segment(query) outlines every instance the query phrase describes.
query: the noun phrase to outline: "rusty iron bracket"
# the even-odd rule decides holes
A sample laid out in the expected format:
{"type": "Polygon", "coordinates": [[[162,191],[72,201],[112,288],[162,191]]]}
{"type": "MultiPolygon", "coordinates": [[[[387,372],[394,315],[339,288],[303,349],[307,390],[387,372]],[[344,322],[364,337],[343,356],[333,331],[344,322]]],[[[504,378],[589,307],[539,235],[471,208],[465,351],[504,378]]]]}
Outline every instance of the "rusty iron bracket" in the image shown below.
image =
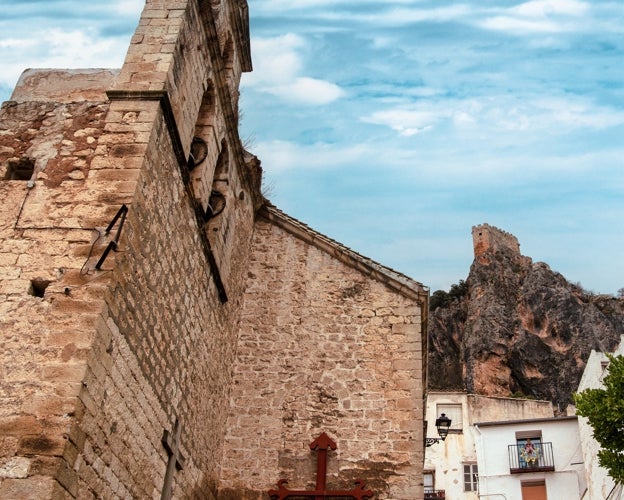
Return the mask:
{"type": "Polygon", "coordinates": [[[128,208],[124,203],[120,208],[115,216],[106,229],[105,234],[108,235],[111,231],[119,219],[121,219],[113,240],[109,242],[109,243],[98,261],[95,266],[95,269],[100,270],[101,267],[109,254],[111,250],[117,251],[118,246],[118,242],[122,231],[126,216],[128,212],[128,208]]]}

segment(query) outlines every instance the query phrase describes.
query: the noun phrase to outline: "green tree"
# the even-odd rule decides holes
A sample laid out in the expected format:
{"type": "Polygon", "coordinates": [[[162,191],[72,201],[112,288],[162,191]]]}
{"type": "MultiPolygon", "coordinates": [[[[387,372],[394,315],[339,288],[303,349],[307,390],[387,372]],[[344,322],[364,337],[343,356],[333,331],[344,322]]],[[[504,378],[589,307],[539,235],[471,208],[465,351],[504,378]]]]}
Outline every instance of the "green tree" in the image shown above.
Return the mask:
{"type": "Polygon", "coordinates": [[[587,418],[593,430],[593,435],[601,447],[598,456],[600,465],[607,469],[608,473],[617,483],[624,484],[624,356],[616,356],[608,355],[609,360],[608,373],[603,379],[604,389],[587,389],[573,396],[577,410],[577,414],[587,418]]]}
{"type": "Polygon", "coordinates": [[[463,280],[459,280],[458,284],[452,284],[448,293],[450,297],[460,299],[468,293],[468,283],[463,280]]]}
{"type": "Polygon", "coordinates": [[[463,280],[459,280],[459,284],[452,284],[448,293],[443,290],[438,290],[433,293],[430,298],[429,308],[432,311],[439,307],[446,308],[456,299],[460,299],[468,293],[468,284],[463,280]]]}

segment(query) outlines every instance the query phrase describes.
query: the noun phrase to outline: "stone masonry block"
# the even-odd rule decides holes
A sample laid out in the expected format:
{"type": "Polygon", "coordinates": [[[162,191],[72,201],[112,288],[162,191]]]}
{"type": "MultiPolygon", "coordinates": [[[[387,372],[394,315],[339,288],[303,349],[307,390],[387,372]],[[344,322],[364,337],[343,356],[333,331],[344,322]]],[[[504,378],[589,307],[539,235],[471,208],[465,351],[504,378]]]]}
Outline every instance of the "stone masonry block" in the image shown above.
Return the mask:
{"type": "Polygon", "coordinates": [[[7,479],[0,481],[0,498],[19,500],[38,498],[42,499],[46,498],[50,498],[55,484],[55,480],[48,476],[33,476],[23,479],[7,479]]]}
{"type": "Polygon", "coordinates": [[[28,477],[31,463],[31,459],[24,457],[15,457],[0,458],[0,483],[2,479],[11,478],[24,478],[28,477]]]}
{"type": "Polygon", "coordinates": [[[86,371],[86,366],[84,363],[78,364],[73,364],[67,363],[65,364],[51,364],[43,366],[41,370],[43,380],[55,382],[69,382],[82,381],[86,371]]]}
{"type": "Polygon", "coordinates": [[[2,436],[0,439],[0,457],[11,457],[15,455],[17,451],[18,447],[19,440],[13,436],[2,436]]]}
{"type": "Polygon", "coordinates": [[[36,436],[25,436],[20,439],[19,444],[18,453],[26,455],[45,455],[58,456],[62,455],[65,443],[65,439],[59,436],[41,435],[36,436]]]}
{"type": "Polygon", "coordinates": [[[37,420],[34,416],[15,416],[11,417],[0,419],[0,436],[19,436],[23,434],[34,434],[32,435],[40,434],[43,430],[41,422],[37,420]]]}

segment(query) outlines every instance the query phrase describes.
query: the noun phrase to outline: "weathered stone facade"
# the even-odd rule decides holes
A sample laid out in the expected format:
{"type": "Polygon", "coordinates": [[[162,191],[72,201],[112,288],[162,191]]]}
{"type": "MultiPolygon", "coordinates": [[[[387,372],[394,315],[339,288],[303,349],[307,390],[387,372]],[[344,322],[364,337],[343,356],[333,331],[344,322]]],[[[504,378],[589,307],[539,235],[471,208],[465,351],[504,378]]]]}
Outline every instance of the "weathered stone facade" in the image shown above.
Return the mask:
{"type": "Polygon", "coordinates": [[[488,252],[495,252],[503,249],[507,249],[516,254],[520,255],[520,246],[516,237],[509,233],[486,223],[477,226],[473,226],[472,231],[474,255],[478,257],[488,252]]]}
{"type": "Polygon", "coordinates": [[[265,208],[255,226],[248,285],[245,292],[236,367],[227,429],[226,450],[222,467],[221,490],[227,499],[266,498],[247,491],[249,471],[253,471],[256,484],[272,484],[281,478],[287,478],[292,486],[311,488],[315,480],[316,454],[305,450],[306,445],[324,431],[338,441],[336,456],[330,460],[330,482],[348,490],[358,477],[379,494],[375,498],[413,499],[421,496],[423,388],[422,339],[423,323],[422,290],[414,289],[411,281],[362,258],[271,208],[265,208]]]}
{"type": "Polygon", "coordinates": [[[237,128],[237,95],[241,72],[251,70],[246,1],[176,1],[148,0],[122,70],[28,71],[0,113],[0,443],[0,498],[159,498],[164,487],[169,454],[160,440],[179,420],[184,467],[173,475],[173,495],[178,498],[260,499],[285,474],[293,484],[308,485],[313,478],[313,457],[303,449],[322,430],[333,436],[340,448],[330,459],[330,480],[348,488],[354,478],[365,479],[377,498],[412,499],[422,497],[422,438],[425,332],[427,292],[419,283],[370,261],[315,232],[268,205],[260,193],[260,163],[242,149],[237,128]]]}

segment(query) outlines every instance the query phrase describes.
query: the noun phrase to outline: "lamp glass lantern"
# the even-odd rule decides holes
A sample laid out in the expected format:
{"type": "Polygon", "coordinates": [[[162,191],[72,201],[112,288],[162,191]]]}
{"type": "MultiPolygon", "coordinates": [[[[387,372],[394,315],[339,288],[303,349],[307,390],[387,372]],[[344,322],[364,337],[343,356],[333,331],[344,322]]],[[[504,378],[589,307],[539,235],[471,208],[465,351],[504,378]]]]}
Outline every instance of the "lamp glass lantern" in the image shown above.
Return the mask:
{"type": "Polygon", "coordinates": [[[447,417],[443,412],[436,420],[435,425],[441,440],[444,441],[448,435],[451,424],[451,419],[447,417]]]}
{"type": "Polygon", "coordinates": [[[425,446],[428,447],[440,441],[444,441],[448,435],[449,431],[452,421],[443,413],[436,419],[435,424],[440,438],[425,438],[425,446]]]}

